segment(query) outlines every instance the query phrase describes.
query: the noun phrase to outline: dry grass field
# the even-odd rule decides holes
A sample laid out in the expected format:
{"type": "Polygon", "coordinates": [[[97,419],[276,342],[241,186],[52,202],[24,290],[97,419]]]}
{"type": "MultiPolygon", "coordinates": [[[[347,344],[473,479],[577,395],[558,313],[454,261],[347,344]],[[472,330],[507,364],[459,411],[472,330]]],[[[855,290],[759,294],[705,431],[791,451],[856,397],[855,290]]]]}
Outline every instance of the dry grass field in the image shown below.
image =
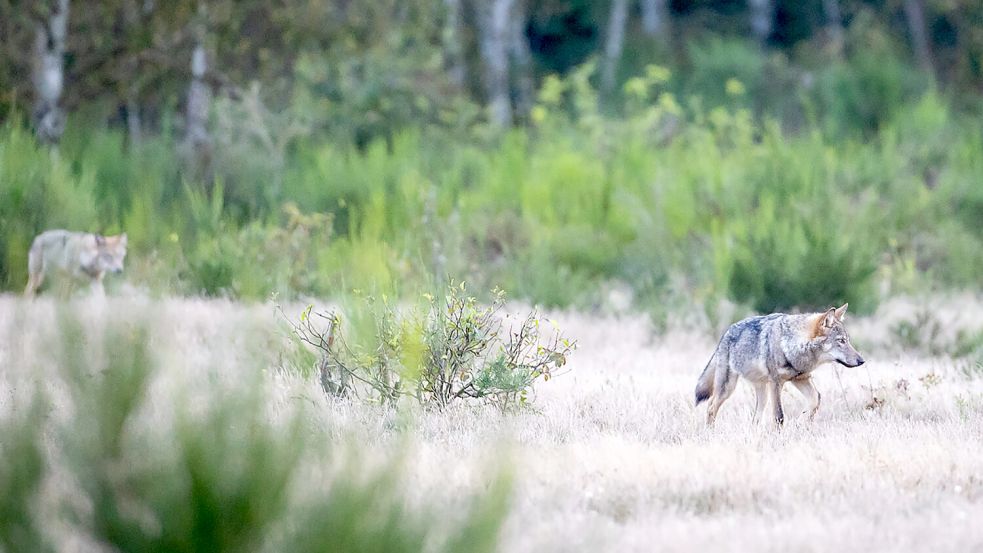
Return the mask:
{"type": "MultiPolygon", "coordinates": [[[[951,339],[958,328],[979,328],[983,305],[979,297],[960,296],[927,300],[898,300],[886,303],[874,317],[848,318],[847,327],[869,363],[857,369],[823,367],[815,376],[824,400],[814,423],[793,420],[782,429],[750,426],[752,394],[745,383],[723,408],[714,429],[703,428],[703,408],[694,409],[691,391],[716,342],[708,331],[681,330],[655,335],[643,317],[555,313],[550,316],[580,344],[564,375],[537,384],[533,407],[505,415],[489,407],[462,404],[443,412],[389,412],[377,407],[329,400],[315,382],[281,369],[272,307],[222,301],[125,299],[71,303],[95,336],[105,320],[146,316],[152,321],[151,347],[162,363],[141,420],[157,427],[166,426],[176,408],[191,409],[248,376],[242,368],[261,363],[270,419],[304,406],[311,432],[324,432],[340,441],[355,436],[370,459],[401,455],[406,462],[405,488],[410,501],[428,504],[444,514],[432,523],[452,526],[461,498],[483,493],[495,473],[508,466],[513,478],[512,508],[503,529],[501,551],[983,551],[983,386],[983,370],[977,360],[905,351],[890,328],[918,312],[930,313],[936,341],[951,339]]],[[[6,416],[17,410],[31,382],[46,382],[49,376],[56,305],[45,297],[29,305],[11,296],[0,298],[0,411],[6,416]]],[[[58,546],[63,551],[89,551],[93,547],[67,533],[58,546]]],[[[793,389],[785,390],[786,413],[798,413],[800,402],[793,389]]],[[[310,458],[310,487],[326,469],[310,458]]],[[[58,391],[54,384],[51,391],[58,417],[58,391]]],[[[82,355],[100,355],[95,345],[82,355]]]]}

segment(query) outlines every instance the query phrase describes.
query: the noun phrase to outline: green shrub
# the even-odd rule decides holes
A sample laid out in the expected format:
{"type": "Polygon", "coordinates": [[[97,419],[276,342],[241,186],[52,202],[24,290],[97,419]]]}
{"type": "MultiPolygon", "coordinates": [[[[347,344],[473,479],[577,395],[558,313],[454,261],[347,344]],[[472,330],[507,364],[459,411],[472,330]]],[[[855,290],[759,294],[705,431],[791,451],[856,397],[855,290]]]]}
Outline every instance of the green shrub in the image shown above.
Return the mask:
{"type": "Polygon", "coordinates": [[[796,308],[819,310],[835,303],[849,302],[861,311],[871,310],[878,302],[872,293],[872,278],[877,268],[877,245],[861,236],[842,232],[834,211],[820,208],[798,213],[786,207],[779,211],[775,201],[766,198],[754,215],[754,222],[743,227],[744,237],[735,240],[729,284],[730,295],[736,300],[749,303],[759,312],[768,313],[796,308]]]}
{"type": "Polygon", "coordinates": [[[401,396],[413,397],[425,405],[441,408],[462,399],[476,399],[492,403],[504,409],[524,404],[534,382],[540,379],[549,380],[554,371],[565,365],[576,344],[564,338],[558,329],[544,336],[540,328],[541,319],[535,311],[504,329],[504,293],[494,292],[492,305],[484,306],[466,292],[465,284],[450,283],[439,297],[427,294],[425,309],[398,309],[385,297],[365,296],[350,310],[348,332],[343,332],[340,314],[314,312],[310,305],[295,322],[280,312],[299,342],[313,348],[319,356],[317,364],[322,386],[328,394],[354,396],[395,406],[401,396]]]}

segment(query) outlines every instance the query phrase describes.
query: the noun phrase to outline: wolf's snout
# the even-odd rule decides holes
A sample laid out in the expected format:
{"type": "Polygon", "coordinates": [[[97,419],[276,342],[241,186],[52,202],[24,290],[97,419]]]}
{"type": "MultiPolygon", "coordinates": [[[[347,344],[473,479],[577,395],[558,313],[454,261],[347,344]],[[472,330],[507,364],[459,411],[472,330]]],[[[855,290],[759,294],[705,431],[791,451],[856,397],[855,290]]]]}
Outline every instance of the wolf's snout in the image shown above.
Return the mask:
{"type": "Polygon", "coordinates": [[[857,362],[855,366],[860,366],[864,364],[865,362],[864,358],[862,356],[858,356],[857,358],[857,362]]]}

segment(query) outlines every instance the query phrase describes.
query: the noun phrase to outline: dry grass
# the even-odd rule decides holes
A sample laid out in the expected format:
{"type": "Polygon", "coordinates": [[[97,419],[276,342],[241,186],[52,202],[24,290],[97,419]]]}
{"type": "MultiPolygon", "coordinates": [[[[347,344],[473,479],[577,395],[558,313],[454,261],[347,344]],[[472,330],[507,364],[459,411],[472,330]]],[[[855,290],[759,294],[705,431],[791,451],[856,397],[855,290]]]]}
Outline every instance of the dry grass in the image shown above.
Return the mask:
{"type": "MultiPolygon", "coordinates": [[[[324,397],[316,383],[276,371],[278,338],[272,333],[273,309],[220,301],[113,299],[102,305],[84,301],[74,304],[94,329],[105,319],[146,313],[155,321],[154,348],[166,363],[155,384],[146,420],[164,425],[178,396],[197,401],[195,390],[203,378],[231,384],[245,377],[241,368],[259,360],[271,369],[263,376],[270,392],[271,418],[300,404],[313,406],[311,424],[339,437],[356,433],[371,452],[385,457],[402,444],[409,448],[408,492],[412,500],[437,504],[451,514],[462,494],[482,492],[496,466],[509,462],[515,475],[514,505],[503,535],[503,551],[648,551],[652,550],[843,551],[971,551],[983,548],[983,463],[983,378],[965,370],[965,362],[905,353],[891,345],[890,322],[918,308],[913,300],[891,302],[876,316],[847,323],[868,364],[858,369],[820,369],[815,379],[824,399],[815,423],[793,421],[781,430],[750,427],[751,393],[745,384],[723,408],[715,429],[703,428],[703,410],[692,407],[693,386],[715,343],[710,334],[684,330],[654,337],[643,318],[554,314],[565,333],[580,340],[581,346],[570,362],[571,373],[537,386],[534,410],[504,415],[486,407],[460,406],[448,411],[399,415],[367,406],[334,402],[324,397]]],[[[32,367],[30,378],[41,381],[55,305],[44,298],[29,306],[12,297],[0,298],[0,367],[32,367]]],[[[949,326],[978,321],[983,308],[980,298],[957,297],[932,301],[934,313],[949,326]]],[[[5,370],[0,413],[16,408],[21,380],[5,370]]],[[[787,413],[799,410],[798,396],[786,391],[787,413]]]]}

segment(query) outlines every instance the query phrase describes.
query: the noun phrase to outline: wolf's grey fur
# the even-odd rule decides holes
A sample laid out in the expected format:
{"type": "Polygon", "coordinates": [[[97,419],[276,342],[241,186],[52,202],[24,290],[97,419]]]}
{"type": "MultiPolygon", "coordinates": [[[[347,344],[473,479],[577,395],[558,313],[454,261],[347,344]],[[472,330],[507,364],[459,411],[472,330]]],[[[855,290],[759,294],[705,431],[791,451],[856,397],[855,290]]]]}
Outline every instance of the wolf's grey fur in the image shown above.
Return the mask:
{"type": "Polygon", "coordinates": [[[118,273],[123,270],[123,262],[126,255],[127,237],[125,233],[117,236],[106,236],[62,230],[49,230],[37,236],[34,240],[30,249],[28,259],[28,281],[24,295],[33,296],[41,286],[47,275],[56,272],[69,281],[88,281],[96,294],[104,293],[102,281],[106,272],[118,273]]]}
{"type": "Polygon", "coordinates": [[[773,400],[774,418],[779,426],[785,421],[781,403],[781,387],[789,381],[803,394],[810,405],[806,412],[810,418],[816,414],[821,397],[810,380],[811,372],[824,363],[837,362],[848,367],[855,367],[864,363],[864,359],[852,346],[842,321],[849,305],[845,304],[837,309],[831,308],[823,313],[790,315],[786,314],[773,314],[748,318],[731,325],[721,339],[712,357],[698,380],[695,393],[697,405],[706,400],[710,400],[707,416],[707,425],[712,424],[720,407],[736,388],[739,374],[744,377],[753,385],[756,395],[756,421],[762,417],[769,394],[773,400]]]}

